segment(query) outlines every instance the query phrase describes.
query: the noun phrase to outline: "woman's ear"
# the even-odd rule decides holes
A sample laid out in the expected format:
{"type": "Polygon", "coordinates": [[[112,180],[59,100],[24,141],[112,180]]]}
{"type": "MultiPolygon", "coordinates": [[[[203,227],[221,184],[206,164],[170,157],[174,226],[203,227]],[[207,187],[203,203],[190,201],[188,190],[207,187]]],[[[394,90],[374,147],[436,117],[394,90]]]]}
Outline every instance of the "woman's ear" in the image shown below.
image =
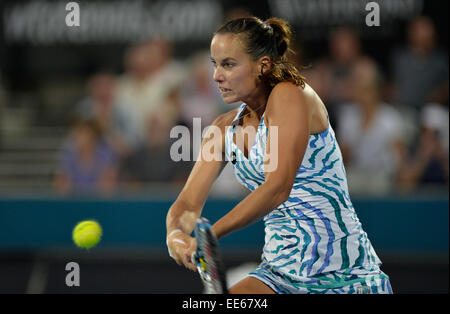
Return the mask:
{"type": "Polygon", "coordinates": [[[271,60],[269,56],[264,56],[260,58],[258,64],[259,62],[259,71],[261,74],[262,75],[266,73],[266,72],[270,70],[272,65],[271,60]]]}

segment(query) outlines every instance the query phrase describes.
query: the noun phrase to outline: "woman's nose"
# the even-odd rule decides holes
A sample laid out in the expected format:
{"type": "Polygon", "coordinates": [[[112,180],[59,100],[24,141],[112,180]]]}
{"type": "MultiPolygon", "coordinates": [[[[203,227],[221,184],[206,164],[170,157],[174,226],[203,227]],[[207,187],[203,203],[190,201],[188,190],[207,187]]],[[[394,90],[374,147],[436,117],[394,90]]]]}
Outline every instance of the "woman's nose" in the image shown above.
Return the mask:
{"type": "Polygon", "coordinates": [[[222,82],[223,80],[223,75],[220,70],[218,66],[217,68],[214,69],[213,80],[216,82],[222,82]]]}

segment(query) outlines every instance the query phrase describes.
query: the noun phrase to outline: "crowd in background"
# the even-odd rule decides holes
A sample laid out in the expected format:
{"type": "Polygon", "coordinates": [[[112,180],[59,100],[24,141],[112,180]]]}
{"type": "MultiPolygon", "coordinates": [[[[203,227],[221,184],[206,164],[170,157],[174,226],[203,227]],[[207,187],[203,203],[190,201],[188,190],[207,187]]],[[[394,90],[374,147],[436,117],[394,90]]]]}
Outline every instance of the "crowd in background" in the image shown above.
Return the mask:
{"type": "Polygon", "coordinates": [[[174,162],[170,157],[170,150],[172,143],[179,139],[170,137],[170,130],[177,125],[182,125],[192,130],[193,118],[200,118],[203,127],[208,126],[224,110],[218,90],[211,78],[212,76],[208,52],[199,52],[184,63],[174,60],[171,53],[171,43],[161,38],[144,41],[129,48],[124,57],[124,73],[120,75],[104,72],[93,74],[87,85],[88,95],[75,105],[71,116],[74,121],[69,137],[62,148],[60,158],[61,162],[55,177],[55,187],[62,192],[89,192],[93,191],[110,192],[122,187],[130,188],[138,187],[150,182],[162,182],[183,185],[193,165],[193,155],[190,161],[174,162]]]}
{"type": "MultiPolygon", "coordinates": [[[[373,57],[366,53],[356,32],[350,28],[340,27],[332,30],[329,39],[329,52],[326,58],[315,60],[310,67],[303,71],[309,85],[315,89],[327,107],[331,124],[336,133],[343,155],[351,194],[366,194],[381,195],[394,192],[410,192],[430,186],[447,186],[449,175],[448,55],[437,47],[437,33],[432,21],[425,17],[419,17],[408,23],[406,47],[390,51],[391,59],[387,69],[382,70],[373,57]]],[[[213,79],[208,51],[200,52],[186,60],[180,61],[172,58],[172,44],[161,37],[130,46],[124,57],[124,73],[98,72],[88,79],[86,97],[74,106],[74,110],[70,113],[74,121],[71,131],[60,152],[60,161],[53,184],[60,192],[115,192],[124,188],[140,187],[150,182],[163,182],[183,186],[193,165],[192,161],[173,162],[170,157],[170,148],[175,139],[170,137],[170,129],[179,124],[192,129],[193,118],[200,117],[202,129],[207,126],[221,113],[234,108],[223,103],[213,79]]],[[[239,190],[226,190],[227,183],[234,180],[232,173],[221,180],[222,191],[239,193],[239,190]]]]}

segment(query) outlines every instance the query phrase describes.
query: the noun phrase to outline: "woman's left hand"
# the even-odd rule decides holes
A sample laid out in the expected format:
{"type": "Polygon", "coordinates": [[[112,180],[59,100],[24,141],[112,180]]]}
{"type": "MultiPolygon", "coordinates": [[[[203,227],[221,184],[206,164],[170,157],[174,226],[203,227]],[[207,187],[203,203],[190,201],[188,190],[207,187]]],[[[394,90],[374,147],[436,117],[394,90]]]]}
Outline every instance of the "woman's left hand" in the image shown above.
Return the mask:
{"type": "Polygon", "coordinates": [[[196,265],[193,264],[191,260],[191,256],[196,250],[196,239],[186,234],[180,230],[176,230],[167,237],[167,245],[169,250],[169,254],[177,263],[179,265],[183,264],[187,268],[191,270],[196,271],[197,270],[196,265]]]}

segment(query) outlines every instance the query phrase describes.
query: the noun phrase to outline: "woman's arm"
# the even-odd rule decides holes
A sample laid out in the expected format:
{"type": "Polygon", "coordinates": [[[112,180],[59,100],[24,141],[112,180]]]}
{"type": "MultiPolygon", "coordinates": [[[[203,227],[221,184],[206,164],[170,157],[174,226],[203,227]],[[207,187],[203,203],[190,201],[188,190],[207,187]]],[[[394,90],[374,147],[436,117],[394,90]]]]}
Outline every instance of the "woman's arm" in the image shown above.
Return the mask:
{"type": "Polygon", "coordinates": [[[269,134],[267,148],[273,147],[277,148],[277,154],[273,152],[265,152],[270,159],[265,161],[265,165],[275,162],[274,158],[278,158],[276,167],[270,172],[265,172],[265,182],[245,198],[227,214],[215,223],[213,227],[215,234],[219,238],[256,222],[288,198],[293,185],[296,174],[302,162],[309,138],[311,120],[312,114],[305,100],[304,91],[290,83],[279,83],[272,91],[267,104],[265,117],[269,128],[269,134]],[[278,127],[278,137],[271,136],[271,127],[278,127]],[[278,142],[269,144],[270,140],[278,142]]]}
{"type": "Polygon", "coordinates": [[[235,111],[233,110],[218,117],[211,125],[221,132],[209,133],[213,136],[206,135],[202,143],[200,151],[203,155],[210,154],[204,158],[198,158],[190,174],[184,187],[176,200],[169,209],[166,219],[166,225],[168,238],[167,240],[170,251],[178,264],[182,263],[189,268],[195,270],[190,262],[190,253],[194,248],[192,247],[195,243],[190,235],[194,228],[196,219],[200,217],[205,202],[211,187],[224,165],[225,130],[234,116],[235,111]]]}

